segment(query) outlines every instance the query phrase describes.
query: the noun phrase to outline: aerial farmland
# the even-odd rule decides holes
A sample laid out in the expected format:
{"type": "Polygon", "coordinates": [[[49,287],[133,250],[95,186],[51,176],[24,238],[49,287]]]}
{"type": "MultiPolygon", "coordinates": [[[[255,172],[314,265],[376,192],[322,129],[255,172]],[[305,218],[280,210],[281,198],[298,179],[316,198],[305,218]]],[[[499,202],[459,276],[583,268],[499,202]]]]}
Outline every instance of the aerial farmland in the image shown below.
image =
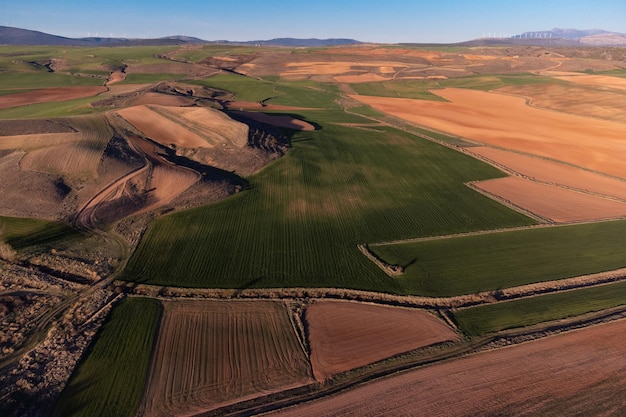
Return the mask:
{"type": "Polygon", "coordinates": [[[626,50],[620,47],[540,45],[393,45],[369,43],[320,47],[259,46],[229,43],[181,43],[153,46],[0,46],[0,414],[13,416],[412,415],[433,415],[445,407],[447,415],[515,415],[522,406],[531,415],[618,415],[626,412],[623,399],[625,384],[626,251],[626,50]]]}

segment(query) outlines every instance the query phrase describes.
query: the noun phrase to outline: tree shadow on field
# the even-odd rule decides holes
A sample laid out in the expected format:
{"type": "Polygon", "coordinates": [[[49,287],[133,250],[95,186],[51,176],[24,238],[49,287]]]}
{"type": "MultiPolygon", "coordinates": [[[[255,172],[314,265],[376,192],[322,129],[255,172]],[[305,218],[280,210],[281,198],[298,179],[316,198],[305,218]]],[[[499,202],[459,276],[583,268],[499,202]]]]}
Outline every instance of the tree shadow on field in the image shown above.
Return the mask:
{"type": "Polygon", "coordinates": [[[264,276],[260,276],[249,281],[238,287],[237,289],[242,290],[250,288],[255,288],[258,283],[264,278],[264,276]]]}
{"type": "Polygon", "coordinates": [[[403,270],[406,271],[407,268],[412,265],[416,263],[417,262],[417,258],[414,258],[405,265],[402,265],[403,270]]]}

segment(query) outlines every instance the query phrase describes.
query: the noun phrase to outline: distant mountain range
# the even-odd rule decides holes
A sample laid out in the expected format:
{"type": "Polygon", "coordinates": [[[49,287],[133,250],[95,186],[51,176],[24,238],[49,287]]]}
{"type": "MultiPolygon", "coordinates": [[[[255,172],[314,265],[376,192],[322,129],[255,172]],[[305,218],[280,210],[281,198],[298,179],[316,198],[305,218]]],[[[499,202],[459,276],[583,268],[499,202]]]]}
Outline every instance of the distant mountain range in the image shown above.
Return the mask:
{"type": "Polygon", "coordinates": [[[72,46],[126,46],[182,44],[203,44],[208,43],[254,45],[267,46],[312,47],[357,44],[362,43],[353,39],[314,39],[281,38],[269,40],[260,40],[241,42],[236,42],[224,40],[216,41],[210,41],[188,36],[172,36],[150,39],[109,38],[101,37],[71,38],[53,35],[37,31],[4,26],[0,26],[0,44],[9,45],[49,45],[72,46]]]}
{"type": "Polygon", "coordinates": [[[467,42],[465,44],[479,45],[482,44],[514,44],[537,45],[578,46],[626,46],[626,34],[596,29],[585,30],[553,28],[555,29],[532,32],[525,32],[520,34],[503,36],[495,34],[467,42]]]}
{"type": "MultiPolygon", "coordinates": [[[[69,38],[31,30],[4,26],[0,26],[0,45],[50,45],[73,46],[124,46],[192,44],[230,44],[268,46],[307,47],[316,47],[359,44],[362,42],[352,39],[319,39],[279,38],[268,40],[258,40],[242,42],[237,42],[225,40],[210,41],[188,36],[172,36],[150,39],[108,38],[104,37],[69,38]]],[[[554,28],[550,30],[524,33],[510,36],[490,35],[482,38],[460,43],[467,46],[512,44],[525,45],[585,46],[626,46],[626,34],[595,29],[589,30],[565,29],[554,28]]]]}

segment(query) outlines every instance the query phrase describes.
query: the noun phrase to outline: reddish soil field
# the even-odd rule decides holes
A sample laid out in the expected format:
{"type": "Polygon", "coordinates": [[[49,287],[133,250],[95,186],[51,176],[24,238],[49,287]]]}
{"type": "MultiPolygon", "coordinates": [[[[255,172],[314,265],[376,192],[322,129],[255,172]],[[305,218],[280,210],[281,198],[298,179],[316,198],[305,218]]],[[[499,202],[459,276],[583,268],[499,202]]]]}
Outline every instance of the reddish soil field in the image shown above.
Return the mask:
{"type": "Polygon", "coordinates": [[[315,127],[309,123],[302,120],[282,115],[271,115],[255,112],[232,112],[234,113],[260,122],[278,127],[293,129],[294,130],[311,131],[315,130],[315,127]]]}
{"type": "Polygon", "coordinates": [[[533,108],[527,105],[525,99],[487,92],[451,88],[432,91],[450,102],[445,102],[352,95],[351,97],[371,106],[377,110],[402,118],[411,122],[480,142],[504,148],[525,152],[532,150],[533,154],[558,160],[571,164],[626,179],[626,166],[623,162],[626,157],[626,124],[624,124],[533,108]]]}
{"type": "Polygon", "coordinates": [[[319,380],[323,380],[335,374],[362,366],[402,353],[438,343],[458,340],[459,336],[439,319],[426,311],[353,302],[327,301],[318,301],[307,308],[306,312],[311,350],[311,361],[315,378],[319,380]]]}
{"type": "Polygon", "coordinates": [[[0,96],[0,109],[39,103],[49,102],[64,101],[81,98],[94,96],[107,90],[102,86],[87,86],[85,87],[61,87],[47,88],[38,90],[15,94],[0,96]]]}
{"type": "Polygon", "coordinates": [[[489,147],[473,147],[467,149],[468,153],[481,156],[525,177],[552,184],[556,184],[575,189],[626,200],[626,181],[621,180],[545,159],[489,147]]]}
{"type": "Polygon", "coordinates": [[[594,86],[605,87],[622,90],[626,90],[626,78],[615,77],[603,75],[592,75],[575,73],[572,75],[558,75],[553,78],[555,78],[574,83],[594,86]]]}
{"type": "Polygon", "coordinates": [[[485,352],[399,374],[362,385],[340,394],[283,410],[271,415],[300,416],[345,416],[349,415],[370,416],[395,415],[445,416],[512,415],[553,416],[626,415],[626,320],[620,320],[505,348],[485,352]]]}
{"type": "Polygon", "coordinates": [[[519,177],[508,177],[474,183],[475,187],[534,214],[557,223],[576,222],[608,219],[626,216],[626,202],[612,200],[566,189],[560,187],[542,184],[519,177]]]}
{"type": "Polygon", "coordinates": [[[146,416],[170,416],[193,415],[227,404],[311,382],[310,367],[290,321],[286,307],[283,303],[268,301],[174,301],[165,303],[165,309],[155,349],[141,415],[146,416]]]}

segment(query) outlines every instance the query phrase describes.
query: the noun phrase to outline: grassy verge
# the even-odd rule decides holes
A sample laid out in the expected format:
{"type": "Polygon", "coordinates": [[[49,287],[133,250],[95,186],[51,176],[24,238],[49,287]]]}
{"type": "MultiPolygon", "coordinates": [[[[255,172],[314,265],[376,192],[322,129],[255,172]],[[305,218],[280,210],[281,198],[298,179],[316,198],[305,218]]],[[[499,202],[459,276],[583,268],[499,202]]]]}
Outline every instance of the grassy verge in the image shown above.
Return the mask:
{"type": "Polygon", "coordinates": [[[73,416],[105,416],[109,417],[120,416],[132,416],[136,414],[141,401],[155,338],[163,307],[158,301],[150,299],[127,299],[114,309],[96,338],[90,350],[73,375],[68,385],[62,393],[53,415],[66,417],[73,416]]]}
{"type": "Polygon", "coordinates": [[[477,336],[492,332],[537,324],[543,322],[581,315],[587,313],[599,311],[626,304],[626,282],[620,282],[601,286],[527,298],[500,303],[468,308],[454,312],[454,318],[461,329],[470,336],[477,336]]]}

